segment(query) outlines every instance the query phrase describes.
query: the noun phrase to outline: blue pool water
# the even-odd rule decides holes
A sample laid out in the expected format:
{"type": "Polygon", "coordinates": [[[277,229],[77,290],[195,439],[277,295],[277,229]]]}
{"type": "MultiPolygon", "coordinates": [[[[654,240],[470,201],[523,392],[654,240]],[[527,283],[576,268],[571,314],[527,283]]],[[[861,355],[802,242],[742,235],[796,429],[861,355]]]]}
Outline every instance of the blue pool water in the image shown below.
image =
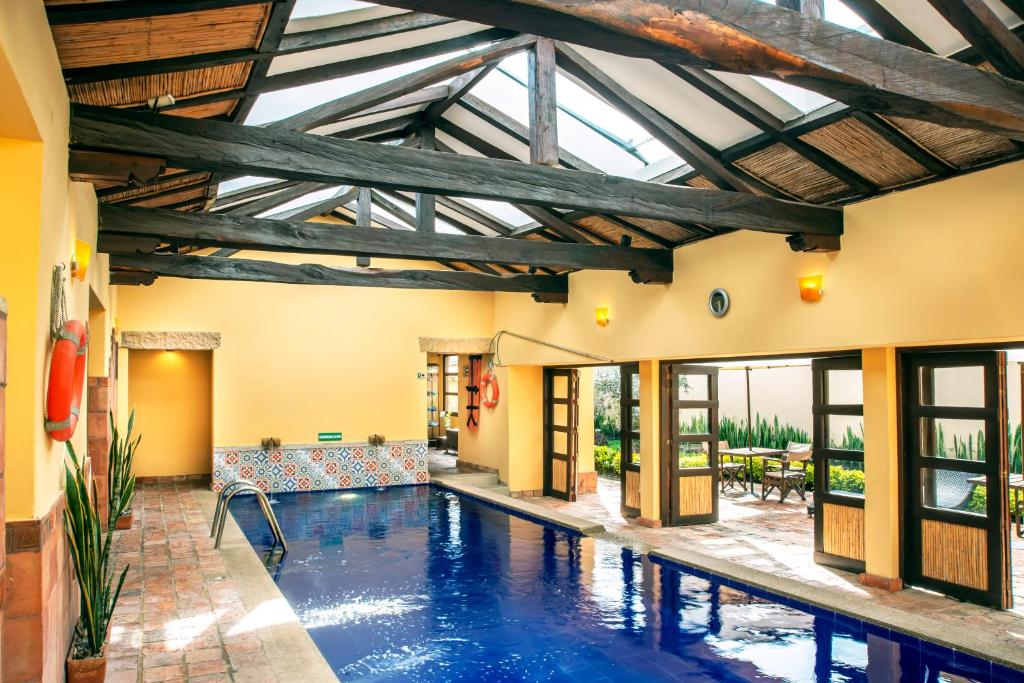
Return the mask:
{"type": "MultiPolygon", "coordinates": [[[[279,587],[338,676],[346,681],[707,681],[897,681],[904,682],[1024,680],[1010,670],[828,612],[798,608],[796,604],[738,584],[643,558],[620,546],[513,516],[490,505],[431,486],[277,495],[274,508],[291,548],[283,562],[267,564],[279,587]]],[[[272,541],[254,499],[235,498],[230,509],[258,553],[265,555],[272,541]]]]}

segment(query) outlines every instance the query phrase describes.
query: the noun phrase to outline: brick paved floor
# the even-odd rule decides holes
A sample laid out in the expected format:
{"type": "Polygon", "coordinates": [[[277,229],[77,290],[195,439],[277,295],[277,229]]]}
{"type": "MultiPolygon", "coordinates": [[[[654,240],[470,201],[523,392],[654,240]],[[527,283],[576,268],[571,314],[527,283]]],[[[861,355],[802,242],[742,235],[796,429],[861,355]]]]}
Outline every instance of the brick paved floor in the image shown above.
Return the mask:
{"type": "Polygon", "coordinates": [[[276,680],[259,638],[244,622],[246,614],[240,598],[209,535],[209,527],[188,482],[139,485],[135,498],[133,528],[115,534],[114,566],[132,565],[114,615],[108,657],[107,682],[126,683],[166,681],[212,682],[229,681],[253,681],[268,682],[276,680]]]}

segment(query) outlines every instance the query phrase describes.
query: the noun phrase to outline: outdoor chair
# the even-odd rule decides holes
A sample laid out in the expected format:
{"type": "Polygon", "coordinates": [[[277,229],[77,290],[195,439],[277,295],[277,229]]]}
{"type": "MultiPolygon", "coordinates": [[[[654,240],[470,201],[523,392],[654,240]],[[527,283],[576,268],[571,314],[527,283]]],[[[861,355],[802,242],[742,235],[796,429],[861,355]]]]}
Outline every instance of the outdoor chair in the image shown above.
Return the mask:
{"type": "Polygon", "coordinates": [[[791,491],[796,491],[802,500],[806,502],[806,472],[807,464],[813,454],[810,444],[802,444],[791,441],[787,446],[784,463],[770,464],[767,458],[763,459],[762,492],[762,500],[766,499],[772,490],[778,489],[780,493],[779,503],[784,502],[791,491]],[[796,464],[800,465],[799,469],[793,469],[796,464]]]}
{"type": "Polygon", "coordinates": [[[721,491],[724,493],[727,489],[731,489],[738,484],[743,491],[747,475],[746,471],[745,464],[741,462],[726,462],[721,455],[721,451],[729,448],[728,441],[722,440],[718,442],[721,491]]]}

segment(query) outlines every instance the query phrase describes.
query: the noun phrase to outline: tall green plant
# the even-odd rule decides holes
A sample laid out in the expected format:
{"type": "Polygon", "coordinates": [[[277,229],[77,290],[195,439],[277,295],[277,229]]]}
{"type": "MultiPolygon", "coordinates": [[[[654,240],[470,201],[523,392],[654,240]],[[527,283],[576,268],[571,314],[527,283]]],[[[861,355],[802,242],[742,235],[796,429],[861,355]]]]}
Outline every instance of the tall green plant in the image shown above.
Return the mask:
{"type": "Polygon", "coordinates": [[[122,570],[115,589],[109,566],[112,534],[109,529],[104,533],[99,512],[96,506],[96,490],[94,482],[90,489],[72,446],[68,442],[67,447],[70,465],[65,461],[66,503],[64,511],[64,526],[68,545],[80,591],[80,615],[76,630],[75,659],[82,659],[99,655],[103,647],[109,622],[118,599],[128,570],[128,565],[122,570]]]}
{"type": "Polygon", "coordinates": [[[134,408],[129,417],[126,433],[122,439],[115,426],[113,413],[109,411],[109,416],[112,439],[109,451],[108,469],[109,473],[108,503],[109,517],[109,529],[113,529],[119,517],[129,509],[134,494],[135,478],[132,469],[135,453],[141,439],[141,434],[132,441],[132,432],[135,416],[134,408]]]}

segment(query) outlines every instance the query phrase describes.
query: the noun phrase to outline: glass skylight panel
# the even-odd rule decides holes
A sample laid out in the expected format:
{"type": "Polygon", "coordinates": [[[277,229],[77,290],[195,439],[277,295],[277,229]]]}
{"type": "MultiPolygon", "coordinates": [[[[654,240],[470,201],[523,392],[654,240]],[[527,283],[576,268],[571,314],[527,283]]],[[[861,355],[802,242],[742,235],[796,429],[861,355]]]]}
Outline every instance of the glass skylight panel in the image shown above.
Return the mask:
{"type": "Polygon", "coordinates": [[[262,94],[258,98],[245,122],[248,125],[258,125],[282,119],[332,100],[369,88],[448,59],[463,52],[432,57],[369,72],[262,94]]]}
{"type": "Polygon", "coordinates": [[[769,78],[753,76],[753,78],[804,114],[809,113],[835,101],[825,96],[785,82],[769,78]]]}
{"type": "Polygon", "coordinates": [[[524,213],[507,203],[503,202],[473,198],[463,198],[462,200],[485,213],[509,224],[518,227],[531,223],[534,220],[524,213]]]}
{"type": "Polygon", "coordinates": [[[297,0],[290,16],[291,20],[305,17],[326,15],[376,6],[372,3],[355,0],[297,0]]]}
{"type": "MultiPolygon", "coordinates": [[[[563,75],[558,73],[556,84],[559,108],[558,117],[558,134],[561,147],[604,172],[617,175],[633,176],[649,162],[672,156],[664,146],[653,140],[642,127],[563,75]]],[[[471,93],[527,127],[529,122],[527,82],[528,58],[521,53],[504,59],[497,70],[488,75],[473,89],[471,93]]]]}
{"type": "Polygon", "coordinates": [[[242,176],[242,177],[231,179],[218,183],[218,192],[219,194],[248,187],[276,179],[271,178],[259,177],[251,176],[242,176]]]}
{"type": "Polygon", "coordinates": [[[265,217],[328,199],[338,191],[339,187],[336,186],[309,193],[290,201],[274,207],[262,213],[259,214],[255,217],[265,217]]]}

